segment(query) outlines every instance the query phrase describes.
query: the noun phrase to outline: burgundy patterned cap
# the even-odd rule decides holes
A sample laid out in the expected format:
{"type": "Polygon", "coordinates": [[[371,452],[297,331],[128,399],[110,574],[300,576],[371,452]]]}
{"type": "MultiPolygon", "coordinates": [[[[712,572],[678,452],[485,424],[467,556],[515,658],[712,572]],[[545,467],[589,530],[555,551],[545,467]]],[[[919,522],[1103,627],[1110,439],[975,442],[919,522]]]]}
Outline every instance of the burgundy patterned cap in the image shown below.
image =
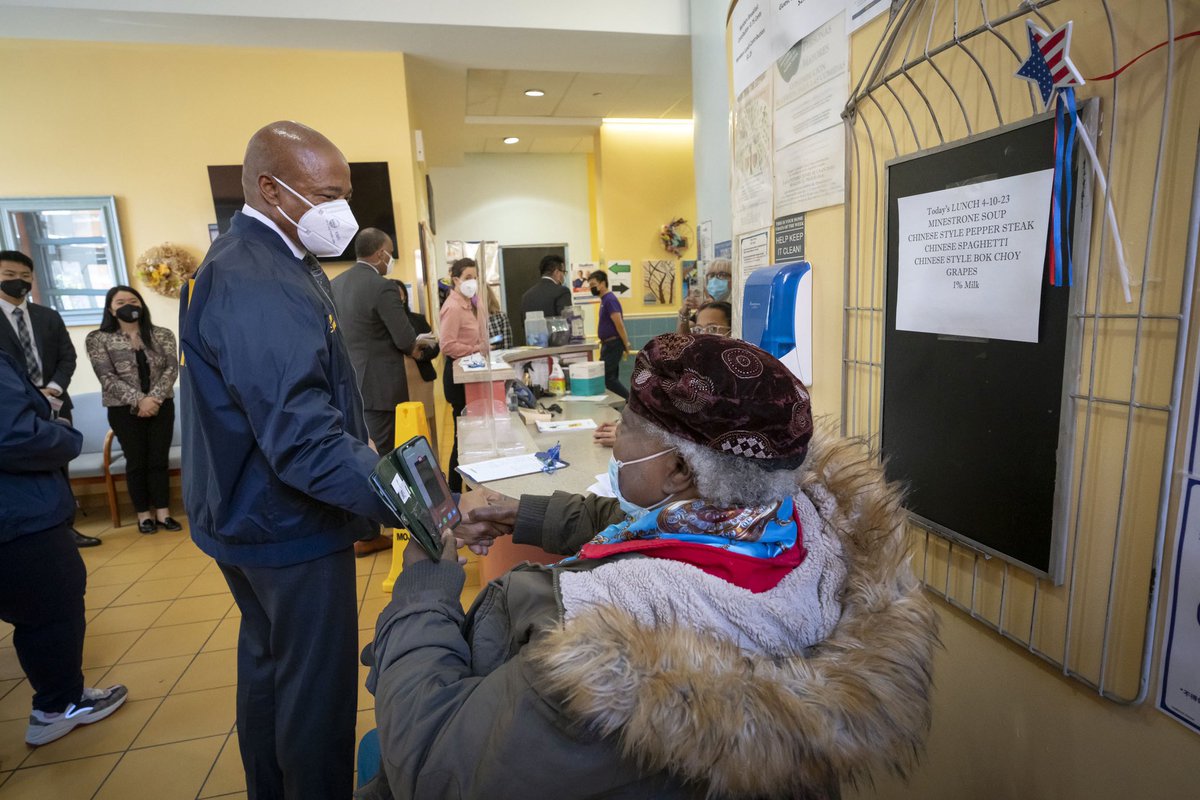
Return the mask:
{"type": "Polygon", "coordinates": [[[776,358],[749,343],[721,336],[668,334],[655,337],[637,356],[632,377],[632,389],[628,404],[631,412],[675,435],[729,455],[756,460],[765,470],[794,469],[803,463],[813,431],[810,397],[804,384],[776,358]]]}

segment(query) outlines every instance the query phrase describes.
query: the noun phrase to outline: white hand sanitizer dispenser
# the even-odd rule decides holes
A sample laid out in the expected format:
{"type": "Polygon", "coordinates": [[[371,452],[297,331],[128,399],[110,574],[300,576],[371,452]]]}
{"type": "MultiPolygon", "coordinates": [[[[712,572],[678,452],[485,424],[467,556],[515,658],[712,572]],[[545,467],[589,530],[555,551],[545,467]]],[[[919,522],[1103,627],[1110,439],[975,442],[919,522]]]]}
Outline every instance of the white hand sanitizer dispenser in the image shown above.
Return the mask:
{"type": "Polygon", "coordinates": [[[743,288],[742,329],[744,339],[778,358],[808,387],[812,382],[812,267],[807,261],[800,261],[755,270],[747,280],[743,288]]]}

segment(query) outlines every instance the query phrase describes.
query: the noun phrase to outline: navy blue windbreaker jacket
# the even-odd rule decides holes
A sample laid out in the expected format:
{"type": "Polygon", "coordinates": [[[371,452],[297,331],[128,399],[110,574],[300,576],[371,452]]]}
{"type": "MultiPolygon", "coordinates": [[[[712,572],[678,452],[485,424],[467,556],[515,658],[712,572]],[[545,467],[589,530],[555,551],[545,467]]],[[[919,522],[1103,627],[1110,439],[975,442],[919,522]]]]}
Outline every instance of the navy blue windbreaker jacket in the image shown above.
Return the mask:
{"type": "Polygon", "coordinates": [[[25,366],[0,350],[0,544],[63,524],[70,518],[74,508],[74,500],[63,468],[80,453],[83,435],[69,426],[52,421],[50,404],[42,393],[27,379],[25,366]]]}
{"type": "Polygon", "coordinates": [[[353,368],[339,330],[332,300],[274,230],[238,212],[229,231],[215,240],[180,303],[182,441],[184,500],[196,546],[219,562],[241,566],[282,566],[306,562],[348,547],[377,523],[398,524],[370,488],[367,478],[379,458],[366,444],[368,437],[353,368]]]}

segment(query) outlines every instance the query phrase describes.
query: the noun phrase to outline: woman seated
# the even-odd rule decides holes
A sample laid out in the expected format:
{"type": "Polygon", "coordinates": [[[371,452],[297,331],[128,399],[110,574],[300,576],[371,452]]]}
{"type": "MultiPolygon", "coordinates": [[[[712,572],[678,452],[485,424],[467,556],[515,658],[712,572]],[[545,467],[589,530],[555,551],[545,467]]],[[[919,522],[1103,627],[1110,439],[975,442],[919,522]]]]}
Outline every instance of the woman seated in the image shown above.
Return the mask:
{"type": "Polygon", "coordinates": [[[465,579],[450,535],[441,562],[431,562],[416,546],[408,546],[392,602],[379,618],[368,686],[374,692],[384,770],[360,795],[381,798],[611,797],[835,798],[843,782],[864,778],[873,770],[905,771],[927,733],[936,618],[907,565],[901,497],[883,478],[879,464],[850,443],[815,442],[808,392],[778,360],[746,343],[719,336],[670,334],[654,339],[638,356],[609,471],[616,500],[559,493],[550,498],[523,498],[519,507],[480,508],[457,531],[460,541],[482,551],[497,533],[512,530],[515,539],[572,555],[552,568],[524,563],[487,586],[465,616],[458,601],[465,579]]]}

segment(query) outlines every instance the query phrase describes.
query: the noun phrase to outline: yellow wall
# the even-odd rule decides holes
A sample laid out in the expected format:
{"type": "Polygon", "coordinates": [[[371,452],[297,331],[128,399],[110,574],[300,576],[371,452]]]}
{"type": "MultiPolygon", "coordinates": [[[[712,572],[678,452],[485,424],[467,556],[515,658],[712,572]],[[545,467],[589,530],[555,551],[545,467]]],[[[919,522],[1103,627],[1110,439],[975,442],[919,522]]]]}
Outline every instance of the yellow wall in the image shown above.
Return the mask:
{"type": "MultiPolygon", "coordinates": [[[[1138,707],[1113,703],[938,599],[944,646],[936,658],[933,726],[923,758],[908,783],[880,774],[875,784],[848,789],[846,797],[927,800],[1047,798],[1176,798],[1196,796],[1195,765],[1200,758],[1200,738],[1155,709],[1158,667],[1150,671],[1150,700],[1138,707]]],[[[863,179],[847,186],[853,205],[821,209],[807,214],[806,253],[814,265],[814,409],[837,418],[842,407],[842,360],[845,263],[862,264],[863,281],[881,267],[882,255],[871,256],[874,188],[870,145],[860,121],[856,129],[863,179]],[[862,224],[851,229],[847,254],[847,217],[862,224]]],[[[1120,557],[1108,679],[1116,694],[1135,694],[1150,572],[1148,554],[1153,539],[1163,447],[1161,417],[1137,416],[1120,557]]],[[[1105,411],[1095,416],[1086,493],[1083,498],[1076,614],[1070,637],[1072,666],[1094,679],[1104,631],[1103,601],[1107,592],[1125,418],[1105,411]]],[[[1194,87],[1200,76],[1200,47],[1177,44],[1173,116],[1147,288],[1147,309],[1164,314],[1177,308],[1200,111],[1194,87]]],[[[1110,172],[1134,281],[1140,283],[1161,110],[1165,51],[1159,50],[1122,76],[1117,145],[1110,172]]],[[[1015,635],[1029,635],[1031,614],[1039,648],[1062,659],[1066,591],[1043,584],[1036,616],[1028,599],[1033,582],[1017,570],[1008,571],[1007,623],[1015,635]]],[[[947,570],[945,547],[931,546],[927,565],[932,584],[940,588],[947,573],[951,595],[963,605],[975,602],[982,617],[998,615],[1001,571],[997,564],[958,554],[947,570]],[[979,598],[971,596],[973,567],[980,573],[979,598]]],[[[1073,52],[1085,75],[1113,69],[1104,8],[1093,2],[1066,0],[1043,9],[1055,25],[1075,19],[1073,52]]],[[[1162,4],[1113,4],[1121,64],[1167,37],[1162,4]]],[[[984,35],[969,43],[992,77],[1009,122],[1030,114],[1025,84],[1011,76],[1017,62],[1002,44],[984,35]]],[[[1163,323],[1146,325],[1140,369],[1140,400],[1161,405],[1169,388],[1174,329],[1163,323]]],[[[1102,330],[1098,382],[1102,396],[1128,396],[1133,331],[1113,323],[1102,330]]],[[[945,69],[957,86],[971,86],[962,98],[977,134],[996,127],[995,112],[977,67],[962,54],[945,69]]],[[[928,66],[912,70],[944,123],[947,142],[967,136],[960,108],[928,66]]],[[[849,426],[852,434],[869,432],[864,419],[878,420],[879,377],[864,369],[852,375],[846,391],[858,422],[849,426]]],[[[978,4],[920,4],[916,52],[928,31],[929,10],[939,8],[933,42],[948,40],[955,8],[963,15],[960,31],[978,25],[978,4]]],[[[851,38],[851,86],[855,85],[885,32],[886,13],[851,38]]],[[[852,317],[852,358],[880,360],[881,324],[874,325],[874,350],[868,350],[872,331],[852,317]]],[[[1102,97],[1101,156],[1112,146],[1112,85],[1092,83],[1080,95],[1102,97]]],[[[879,164],[893,156],[888,131],[869,102],[861,115],[872,128],[879,164]]],[[[1115,266],[1108,255],[1102,308],[1127,313],[1114,280],[1115,266]]],[[[895,127],[902,148],[911,149],[906,121],[884,90],[876,94],[895,127]]],[[[1175,4],[1175,33],[1200,28],[1200,4],[1175,4]]],[[[938,142],[919,99],[909,103],[925,147],[938,142]]],[[[1001,29],[1025,53],[1022,20],[1001,29]]],[[[1197,367],[1197,337],[1193,331],[1187,357],[1193,386],[1197,367]]],[[[1097,205],[1092,244],[1093,272],[1103,225],[1097,205]]],[[[926,561],[918,539],[913,563],[919,572],[926,561]]],[[[993,17],[1016,5],[987,2],[993,17]]],[[[872,305],[882,306],[882,280],[878,280],[872,305]]],[[[912,29],[901,31],[901,53],[912,29]]],[[[1170,574],[1169,555],[1159,575],[1170,574]]],[[[1152,647],[1157,665],[1161,641],[1152,647]]]]}
{"type": "MultiPolygon", "coordinates": [[[[398,273],[405,281],[413,278],[412,252],[417,246],[412,152],[403,57],[401,53],[363,53],[10,40],[0,40],[0,74],[6,75],[0,95],[8,115],[0,133],[0,196],[116,195],[127,268],[149,247],[167,241],[185,246],[199,259],[208,248],[208,224],[216,221],[206,169],[208,165],[240,163],[248,137],[263,124],[279,119],[294,119],[320,130],[339,146],[350,161],[388,161],[398,230],[398,273]]],[[[98,383],[82,351],[87,328],[71,330],[82,359],[70,390],[76,394],[98,390],[98,383]]],[[[146,291],[156,324],[177,328],[177,301],[146,291]]]]}
{"type": "Polygon", "coordinates": [[[601,126],[599,155],[597,159],[599,255],[603,262],[626,260],[631,261],[633,289],[621,302],[627,315],[672,313],[677,310],[681,285],[677,270],[675,294],[676,302],[672,305],[647,305],[642,302],[642,261],[673,258],[663,249],[658,230],[675,217],[684,217],[693,232],[681,259],[695,259],[694,231],[696,211],[692,129],[690,125],[605,124],[601,126]]]}

